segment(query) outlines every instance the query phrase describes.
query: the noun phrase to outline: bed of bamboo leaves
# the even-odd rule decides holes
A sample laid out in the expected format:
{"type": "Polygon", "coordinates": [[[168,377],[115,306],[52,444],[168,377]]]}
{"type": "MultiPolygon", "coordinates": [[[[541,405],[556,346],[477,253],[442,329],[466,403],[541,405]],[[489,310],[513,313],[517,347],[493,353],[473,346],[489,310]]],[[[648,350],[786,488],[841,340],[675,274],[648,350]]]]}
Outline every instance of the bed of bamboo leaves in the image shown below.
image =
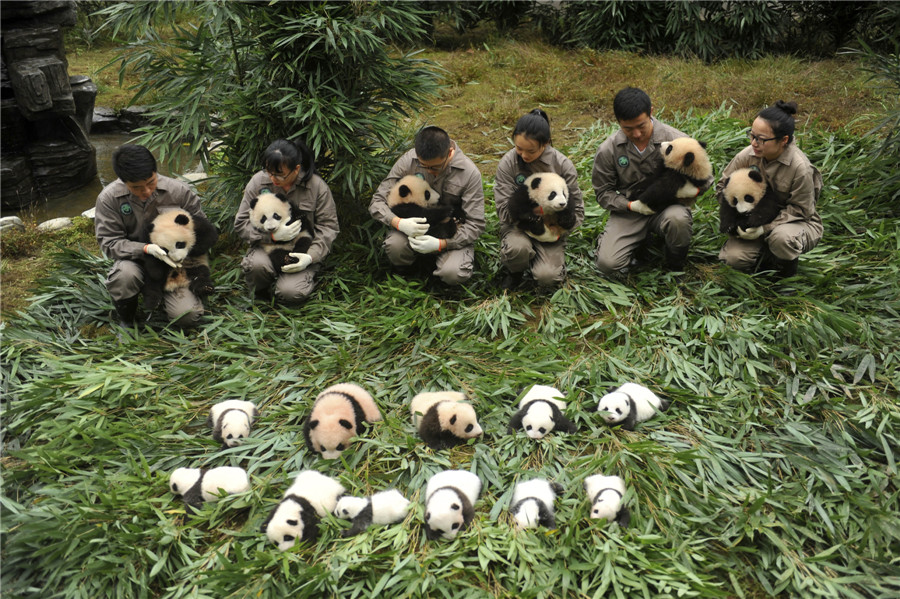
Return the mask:
{"type": "MultiPolygon", "coordinates": [[[[731,271],[714,261],[721,241],[711,193],[698,204],[690,266],[682,277],[650,269],[615,282],[598,277],[591,253],[605,218],[589,191],[587,223],[569,242],[569,282],[554,293],[499,293],[491,280],[498,269],[496,219],[489,201],[489,231],[477,245],[478,273],[469,286],[448,294],[423,282],[402,280],[389,272],[380,250],[380,229],[370,225],[344,230],[315,295],[303,307],[272,311],[250,302],[240,277],[239,254],[220,252],[213,261],[219,291],[210,301],[209,323],[196,333],[148,328],[118,341],[110,325],[105,259],[66,247],[27,311],[3,324],[2,588],[9,597],[469,597],[885,597],[900,594],[900,526],[896,460],[900,427],[900,238],[895,211],[878,182],[886,165],[869,160],[874,141],[808,128],[797,141],[824,173],[827,186],[819,206],[827,227],[822,244],[801,259],[800,276],[785,285],[731,271]],[[329,473],[358,495],[395,486],[416,502],[405,523],[341,539],[342,521],[326,518],[319,543],[280,554],[259,532],[260,524],[297,471],[308,467],[329,473]],[[321,460],[304,449],[300,427],[317,392],[338,381],[356,381],[372,391],[386,418],[338,462],[321,460]],[[462,389],[475,398],[486,438],[451,451],[433,452],[418,440],[409,420],[407,402],[419,390],[462,389]],[[473,527],[452,542],[426,542],[422,526],[422,493],[428,476],[447,467],[470,469],[485,482],[473,527]],[[568,393],[569,412],[582,431],[535,441],[505,432],[517,393],[532,382],[556,385],[568,393]],[[242,465],[251,475],[252,489],[189,514],[167,488],[168,474],[178,466],[242,465]],[[670,411],[630,432],[603,426],[593,410],[607,386],[629,380],[644,383],[674,400],[670,411]],[[514,531],[506,512],[514,482],[537,474],[563,483],[556,530],[514,531]],[[589,521],[581,480],[597,472],[623,476],[633,517],[629,528],[589,521]],[[262,409],[252,437],[241,447],[221,450],[204,424],[210,404],[225,399],[251,399],[262,409]]],[[[744,145],[743,124],[721,109],[711,114],[665,115],[661,118],[708,142],[717,171],[744,145]]],[[[600,122],[569,149],[587,191],[593,151],[613,127],[600,122]]]]}

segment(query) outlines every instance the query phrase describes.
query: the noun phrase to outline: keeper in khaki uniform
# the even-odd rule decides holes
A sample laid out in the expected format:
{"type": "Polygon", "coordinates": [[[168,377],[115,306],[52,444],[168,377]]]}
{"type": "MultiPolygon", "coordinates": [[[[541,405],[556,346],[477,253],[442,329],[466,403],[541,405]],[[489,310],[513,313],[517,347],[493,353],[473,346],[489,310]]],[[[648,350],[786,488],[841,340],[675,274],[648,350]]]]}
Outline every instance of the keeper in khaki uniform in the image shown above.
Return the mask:
{"type": "Polygon", "coordinates": [[[781,211],[771,223],[747,230],[739,229],[734,236],[730,236],[721,249],[719,259],[737,270],[751,271],[757,268],[774,270],[778,276],[787,277],[797,274],[799,256],[813,249],[822,238],[824,230],[816,205],[823,186],[823,178],[804,153],[793,143],[797,103],[779,101],[774,105],[762,110],[754,121],[748,134],[751,144],[736,155],[723,171],[717,190],[717,198],[723,203],[724,180],[737,169],[751,167],[759,170],[767,184],[775,192],[781,211]]]}
{"type": "Polygon", "coordinates": [[[408,274],[418,255],[435,255],[434,275],[447,285],[457,285],[467,282],[474,273],[474,243],[485,230],[484,194],[480,171],[443,129],[431,125],[420,130],[415,139],[414,147],[398,159],[373,196],[368,209],[372,217],[390,228],[382,244],[390,262],[401,274],[408,274]],[[460,201],[466,222],[460,224],[455,235],[448,239],[439,239],[426,234],[429,227],[424,218],[416,217],[402,219],[396,216],[387,205],[387,196],[396,182],[405,175],[421,176],[440,195],[442,202],[453,203],[460,201]]]}
{"type": "MultiPolygon", "coordinates": [[[[175,207],[183,209],[195,216],[206,218],[198,196],[188,185],[157,173],[157,161],[146,147],[128,144],[118,147],[112,157],[113,169],[118,178],[103,189],[97,198],[95,216],[95,234],[101,250],[105,256],[115,261],[107,277],[106,284],[122,327],[129,328],[136,323],[139,295],[144,285],[144,271],[138,260],[143,254],[149,254],[174,267],[166,252],[158,245],[138,241],[145,221],[156,217],[162,207],[175,207]]],[[[164,294],[164,305],[168,319],[174,324],[185,327],[196,326],[204,312],[202,301],[187,288],[164,294]]]]}
{"type": "MultiPolygon", "coordinates": [[[[596,267],[606,275],[625,275],[637,262],[632,257],[651,232],[661,236],[665,244],[665,266],[671,270],[682,270],[685,264],[692,236],[692,214],[689,208],[680,204],[670,205],[657,214],[639,200],[629,201],[631,194],[640,188],[645,180],[653,175],[659,159],[659,147],[662,142],[688,136],[686,134],[653,118],[650,97],[638,88],[629,87],[618,92],[614,99],[613,108],[620,130],[608,137],[600,146],[595,156],[592,173],[592,183],[598,203],[610,213],[604,230],[600,237],[595,258],[596,267]]],[[[699,192],[705,191],[712,183],[711,179],[699,192]]]]}

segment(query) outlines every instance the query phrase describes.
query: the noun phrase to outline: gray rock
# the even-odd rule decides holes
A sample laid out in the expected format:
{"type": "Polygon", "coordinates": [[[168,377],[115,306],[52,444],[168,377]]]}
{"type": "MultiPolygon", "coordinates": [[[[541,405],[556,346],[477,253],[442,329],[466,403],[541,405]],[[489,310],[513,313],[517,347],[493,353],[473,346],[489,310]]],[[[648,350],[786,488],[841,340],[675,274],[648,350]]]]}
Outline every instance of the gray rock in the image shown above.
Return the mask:
{"type": "Polygon", "coordinates": [[[60,230],[71,227],[73,223],[72,219],[68,217],[59,217],[61,218],[56,218],[40,223],[37,227],[39,231],[47,232],[60,230]]]}
{"type": "Polygon", "coordinates": [[[90,219],[95,219],[95,213],[96,209],[97,208],[93,207],[91,208],[86,210],[81,213],[81,216],[90,219]]]}
{"type": "Polygon", "coordinates": [[[25,228],[23,221],[19,217],[15,216],[8,216],[0,218],[0,232],[6,232],[14,230],[24,230],[25,228]]]}

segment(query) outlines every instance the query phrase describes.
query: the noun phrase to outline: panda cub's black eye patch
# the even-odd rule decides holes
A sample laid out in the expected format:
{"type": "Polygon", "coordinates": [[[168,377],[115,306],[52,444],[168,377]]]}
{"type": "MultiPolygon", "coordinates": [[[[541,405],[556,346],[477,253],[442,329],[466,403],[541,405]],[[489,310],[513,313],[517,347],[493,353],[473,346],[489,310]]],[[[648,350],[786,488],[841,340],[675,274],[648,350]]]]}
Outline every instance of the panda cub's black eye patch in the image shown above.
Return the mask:
{"type": "Polygon", "coordinates": [[[470,424],[466,427],[465,432],[467,433],[471,432],[473,430],[474,426],[473,424],[470,424]]]}
{"type": "Polygon", "coordinates": [[[180,241],[175,243],[175,245],[177,249],[184,249],[186,246],[186,242],[180,241]]]}
{"type": "Polygon", "coordinates": [[[284,535],[283,540],[284,541],[292,541],[296,538],[292,535],[284,535]]]}
{"type": "Polygon", "coordinates": [[[293,519],[291,520],[286,520],[286,523],[291,526],[295,526],[298,524],[298,520],[293,519]]]}

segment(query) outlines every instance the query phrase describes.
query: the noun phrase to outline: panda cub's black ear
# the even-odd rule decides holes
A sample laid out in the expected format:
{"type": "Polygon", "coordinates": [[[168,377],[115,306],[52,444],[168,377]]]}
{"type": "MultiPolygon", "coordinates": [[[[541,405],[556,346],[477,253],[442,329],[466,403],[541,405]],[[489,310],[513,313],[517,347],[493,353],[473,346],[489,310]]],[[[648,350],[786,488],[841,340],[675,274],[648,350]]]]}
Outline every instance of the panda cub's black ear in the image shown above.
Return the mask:
{"type": "Polygon", "coordinates": [[[249,204],[249,205],[251,209],[255,208],[255,207],[258,202],[259,197],[256,197],[252,199],[251,200],[249,204]]]}
{"type": "Polygon", "coordinates": [[[406,185],[401,185],[398,191],[401,198],[404,198],[408,196],[412,193],[411,189],[406,185]]]}
{"type": "Polygon", "coordinates": [[[748,173],[748,177],[752,180],[758,183],[762,183],[764,181],[760,172],[755,170],[750,170],[748,173]]]}
{"type": "Polygon", "coordinates": [[[179,214],[174,219],[175,223],[183,226],[187,226],[190,222],[190,218],[184,214],[179,214]]]}
{"type": "Polygon", "coordinates": [[[536,177],[538,178],[533,179],[531,183],[531,187],[532,189],[536,189],[540,186],[541,182],[541,177],[536,177]]]}
{"type": "Polygon", "coordinates": [[[705,149],[707,147],[707,143],[703,141],[698,141],[699,145],[703,148],[705,149]]]}
{"type": "Polygon", "coordinates": [[[723,189],[728,186],[728,184],[730,180],[730,176],[725,178],[721,181],[721,184],[723,189]]]}

